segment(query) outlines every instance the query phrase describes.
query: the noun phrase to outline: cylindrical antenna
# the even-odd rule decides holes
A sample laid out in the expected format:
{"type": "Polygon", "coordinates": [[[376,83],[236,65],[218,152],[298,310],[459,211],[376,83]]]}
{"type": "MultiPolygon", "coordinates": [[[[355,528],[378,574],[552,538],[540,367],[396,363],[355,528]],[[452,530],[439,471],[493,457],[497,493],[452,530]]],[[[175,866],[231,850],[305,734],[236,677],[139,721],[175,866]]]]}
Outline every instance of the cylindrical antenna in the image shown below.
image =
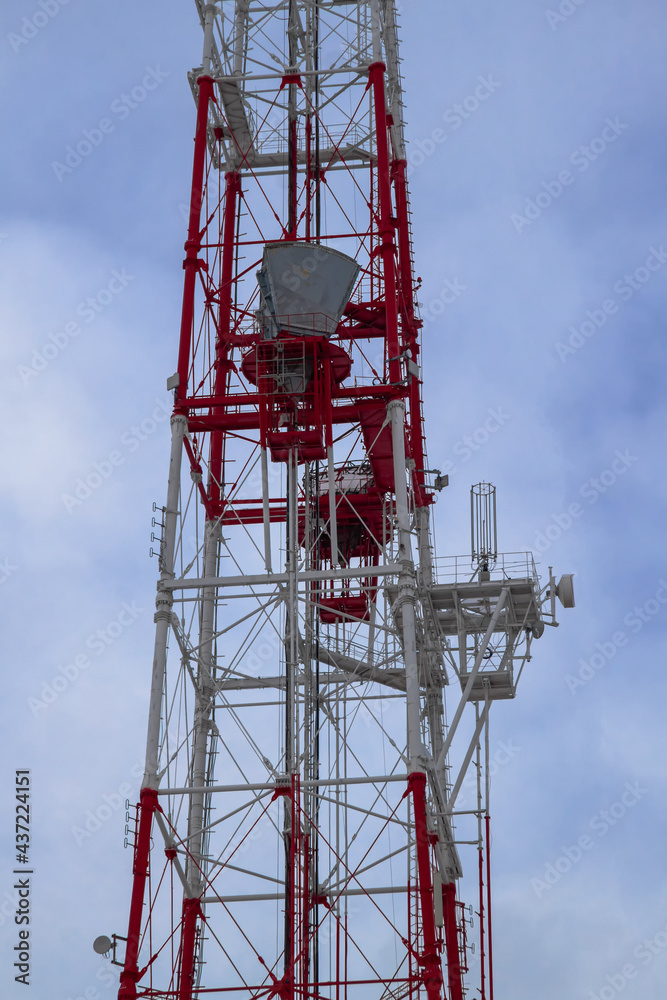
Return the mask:
{"type": "Polygon", "coordinates": [[[471,546],[473,563],[477,563],[480,570],[488,571],[491,564],[496,562],[497,554],[496,490],[493,484],[482,482],[471,487],[471,546]]]}

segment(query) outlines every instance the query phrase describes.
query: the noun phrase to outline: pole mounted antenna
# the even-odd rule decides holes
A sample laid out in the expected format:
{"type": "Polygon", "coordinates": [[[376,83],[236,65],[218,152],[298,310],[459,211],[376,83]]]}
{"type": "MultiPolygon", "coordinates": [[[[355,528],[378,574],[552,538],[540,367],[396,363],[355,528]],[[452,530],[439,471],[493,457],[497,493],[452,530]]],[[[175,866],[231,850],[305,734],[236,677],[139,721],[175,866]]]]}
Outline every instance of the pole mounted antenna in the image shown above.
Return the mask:
{"type": "Polygon", "coordinates": [[[482,482],[471,487],[471,540],[472,562],[476,563],[481,579],[488,579],[489,570],[497,558],[496,487],[489,483],[482,482]]]}

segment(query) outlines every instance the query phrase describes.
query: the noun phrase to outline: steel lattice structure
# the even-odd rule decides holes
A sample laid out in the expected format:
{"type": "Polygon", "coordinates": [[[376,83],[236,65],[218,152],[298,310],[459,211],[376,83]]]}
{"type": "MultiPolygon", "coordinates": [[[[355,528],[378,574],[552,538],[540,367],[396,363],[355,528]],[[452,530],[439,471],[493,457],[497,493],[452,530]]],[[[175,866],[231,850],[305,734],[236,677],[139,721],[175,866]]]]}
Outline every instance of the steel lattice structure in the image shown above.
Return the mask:
{"type": "MultiPolygon", "coordinates": [[[[488,526],[480,518],[475,563],[433,560],[429,511],[442,478],[429,485],[421,408],[421,376],[396,20],[393,0],[226,0],[208,5],[196,0],[205,38],[202,66],[190,74],[197,114],[178,367],[168,384],[175,398],[166,504],[156,518],[161,536],[155,644],[145,770],[133,839],[133,881],[128,930],[123,951],[119,998],[209,996],[396,1000],[407,996],[463,1000],[466,966],[465,919],[455,886],[462,873],[455,830],[457,796],[469,767],[482,774],[479,747],[492,699],[514,696],[517,665],[529,658],[531,641],[555,615],[553,578],[542,591],[529,553],[512,561],[491,551],[488,526]],[[452,738],[468,702],[477,721],[459,768],[449,767],[452,738]],[[449,683],[455,710],[446,726],[443,693],[449,683]]],[[[482,866],[484,802],[469,812],[482,866]]],[[[492,489],[474,495],[488,514],[492,489]]],[[[481,896],[480,933],[490,929],[481,896]]]]}

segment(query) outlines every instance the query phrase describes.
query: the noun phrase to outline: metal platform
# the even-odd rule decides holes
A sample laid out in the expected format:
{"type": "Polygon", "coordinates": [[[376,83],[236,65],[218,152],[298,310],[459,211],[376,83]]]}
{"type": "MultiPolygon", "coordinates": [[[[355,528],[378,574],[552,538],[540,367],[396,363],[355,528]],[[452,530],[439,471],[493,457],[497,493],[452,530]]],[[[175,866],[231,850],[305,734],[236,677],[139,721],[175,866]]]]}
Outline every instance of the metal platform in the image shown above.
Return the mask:
{"type": "MultiPolygon", "coordinates": [[[[513,670],[499,670],[492,670],[480,671],[474,679],[468,700],[472,702],[482,702],[496,700],[512,700],[516,694],[513,670]]],[[[465,690],[470,674],[466,672],[461,672],[460,677],[461,690],[465,690]]]]}
{"type": "Polygon", "coordinates": [[[541,621],[540,582],[531,553],[509,553],[499,556],[495,566],[489,571],[472,573],[465,567],[470,565],[470,557],[455,557],[436,561],[436,581],[428,589],[440,632],[444,636],[485,633],[502,592],[506,590],[506,599],[497,621],[495,632],[518,627],[532,629],[541,621]]]}

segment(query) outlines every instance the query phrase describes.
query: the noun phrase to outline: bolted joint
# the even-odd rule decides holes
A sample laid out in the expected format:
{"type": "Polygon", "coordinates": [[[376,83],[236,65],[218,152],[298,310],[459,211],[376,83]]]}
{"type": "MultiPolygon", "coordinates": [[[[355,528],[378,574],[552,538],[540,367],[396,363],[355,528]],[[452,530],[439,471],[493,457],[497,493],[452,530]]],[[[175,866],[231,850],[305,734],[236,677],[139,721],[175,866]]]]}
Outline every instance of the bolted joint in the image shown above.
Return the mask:
{"type": "Polygon", "coordinates": [[[136,985],[139,975],[138,970],[122,970],[120,977],[120,990],[118,996],[119,1000],[136,1000],[137,994],[136,985]]]}
{"type": "Polygon", "coordinates": [[[417,790],[420,785],[423,792],[425,792],[426,782],[426,776],[424,772],[420,771],[412,771],[408,776],[408,791],[413,792],[417,790]]]}
{"type": "Polygon", "coordinates": [[[198,917],[202,916],[200,900],[198,897],[191,897],[183,900],[183,906],[184,916],[190,914],[190,911],[194,911],[194,916],[198,917]]]}
{"type": "Polygon", "coordinates": [[[160,604],[165,602],[156,601],[158,608],[154,615],[154,623],[158,623],[160,621],[165,621],[171,625],[173,615],[170,604],[168,608],[160,607],[160,604]]]}
{"type": "Polygon", "coordinates": [[[142,809],[149,809],[152,811],[158,810],[158,796],[157,789],[145,786],[140,790],[140,802],[142,809]]]}
{"type": "Polygon", "coordinates": [[[275,787],[271,801],[275,801],[279,797],[284,796],[290,799],[293,799],[293,790],[291,778],[289,775],[282,775],[277,777],[275,787]]]}
{"type": "Polygon", "coordinates": [[[177,425],[182,424],[184,429],[184,434],[187,429],[187,418],[182,414],[178,413],[174,413],[170,419],[170,425],[173,430],[177,425]]]}
{"type": "Polygon", "coordinates": [[[416,586],[411,576],[407,581],[399,582],[398,593],[393,607],[397,610],[401,608],[406,604],[410,604],[416,608],[416,586]]]}
{"type": "Polygon", "coordinates": [[[183,269],[192,268],[196,270],[205,269],[203,270],[208,270],[207,266],[205,261],[201,259],[196,256],[192,257],[187,255],[183,262],[183,269]]]}

